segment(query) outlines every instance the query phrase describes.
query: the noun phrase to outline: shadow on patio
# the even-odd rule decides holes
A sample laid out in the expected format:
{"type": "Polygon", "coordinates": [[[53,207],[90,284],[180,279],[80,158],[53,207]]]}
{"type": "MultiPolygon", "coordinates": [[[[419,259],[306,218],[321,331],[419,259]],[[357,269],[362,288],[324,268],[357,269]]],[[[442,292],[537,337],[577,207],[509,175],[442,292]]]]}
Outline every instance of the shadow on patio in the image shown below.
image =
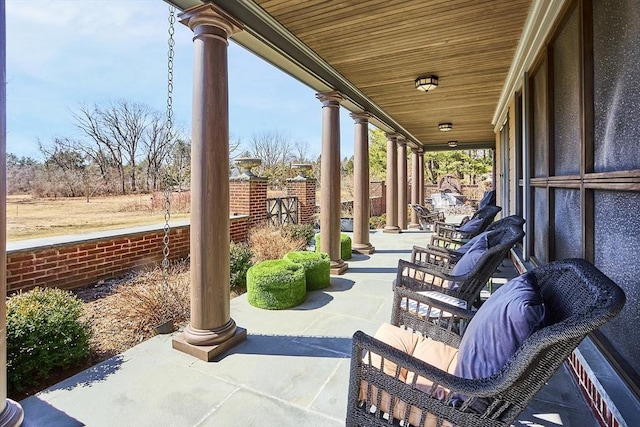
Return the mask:
{"type": "MultiPolygon", "coordinates": [[[[238,325],[247,329],[249,338],[215,362],[207,363],[171,349],[171,336],[157,336],[106,362],[111,368],[106,370],[98,365],[21,402],[25,410],[25,426],[224,426],[228,425],[259,426],[344,426],[352,334],[358,329],[372,335],[382,323],[390,320],[392,296],[391,285],[399,258],[408,259],[413,244],[426,244],[430,234],[412,232],[400,234],[371,233],[371,241],[378,251],[369,257],[354,256],[345,275],[332,277],[332,287],[310,293],[304,304],[294,309],[278,311],[261,310],[250,306],[245,294],[231,301],[231,315],[238,325]]],[[[517,426],[593,426],[597,424],[567,368],[563,366],[521,416],[517,426]]],[[[505,260],[500,268],[498,283],[516,274],[510,262],[505,260]]]]}

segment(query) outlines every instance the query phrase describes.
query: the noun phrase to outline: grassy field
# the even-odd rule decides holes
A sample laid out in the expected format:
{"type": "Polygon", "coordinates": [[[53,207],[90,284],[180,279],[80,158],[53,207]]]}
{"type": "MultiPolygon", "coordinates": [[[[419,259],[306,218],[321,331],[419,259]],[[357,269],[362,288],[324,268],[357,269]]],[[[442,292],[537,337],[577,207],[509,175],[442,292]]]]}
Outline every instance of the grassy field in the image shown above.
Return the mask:
{"type": "MultiPolygon", "coordinates": [[[[149,224],[164,224],[163,195],[159,194],[146,194],[91,198],[88,203],[85,198],[70,198],[38,199],[27,195],[7,196],[7,223],[8,241],[15,241],[29,239],[128,227],[149,224]]],[[[186,219],[189,215],[189,193],[174,194],[172,195],[171,220],[186,219]]]]}

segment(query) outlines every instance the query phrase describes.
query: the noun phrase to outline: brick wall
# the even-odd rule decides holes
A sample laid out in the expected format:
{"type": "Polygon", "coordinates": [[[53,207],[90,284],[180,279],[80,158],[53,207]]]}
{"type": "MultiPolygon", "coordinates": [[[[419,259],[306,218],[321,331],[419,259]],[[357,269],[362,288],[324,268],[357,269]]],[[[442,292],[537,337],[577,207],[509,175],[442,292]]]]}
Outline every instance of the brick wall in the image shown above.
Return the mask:
{"type": "Polygon", "coordinates": [[[267,193],[267,180],[261,177],[248,179],[243,177],[230,178],[230,211],[231,215],[238,214],[250,216],[249,227],[265,223],[267,218],[267,209],[266,205],[267,193]]]}
{"type": "Polygon", "coordinates": [[[316,180],[307,178],[308,179],[291,179],[287,180],[287,196],[296,197],[298,201],[298,217],[297,219],[299,224],[314,224],[314,216],[316,209],[316,180]]]}
{"type": "MultiPolygon", "coordinates": [[[[160,264],[163,257],[163,243],[164,231],[162,227],[152,226],[74,236],[63,236],[53,239],[38,239],[34,241],[15,242],[7,245],[7,293],[31,289],[35,287],[57,287],[65,289],[71,289],[94,283],[102,280],[120,277],[131,271],[160,264]]],[[[182,223],[171,227],[169,238],[170,259],[175,260],[187,257],[190,250],[190,225],[182,223]]],[[[246,240],[249,218],[245,216],[235,216],[230,219],[230,239],[237,242],[246,240]]]]}

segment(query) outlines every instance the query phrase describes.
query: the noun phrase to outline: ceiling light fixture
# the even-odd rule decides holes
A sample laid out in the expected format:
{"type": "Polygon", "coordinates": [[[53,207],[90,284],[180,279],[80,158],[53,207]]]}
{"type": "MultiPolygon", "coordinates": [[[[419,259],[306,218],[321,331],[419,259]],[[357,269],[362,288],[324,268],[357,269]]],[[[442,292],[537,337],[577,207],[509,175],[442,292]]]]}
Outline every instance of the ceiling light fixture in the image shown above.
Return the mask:
{"type": "Polygon", "coordinates": [[[447,142],[449,143],[447,143],[449,147],[453,148],[457,146],[458,145],[458,141],[454,140],[450,141],[447,142]]]}
{"type": "Polygon", "coordinates": [[[427,76],[421,76],[415,79],[415,88],[422,91],[427,92],[435,89],[438,85],[438,77],[434,75],[427,76]]]}
{"type": "Polygon", "coordinates": [[[438,126],[439,130],[445,132],[452,130],[453,125],[451,124],[453,123],[439,123],[438,126]]]}

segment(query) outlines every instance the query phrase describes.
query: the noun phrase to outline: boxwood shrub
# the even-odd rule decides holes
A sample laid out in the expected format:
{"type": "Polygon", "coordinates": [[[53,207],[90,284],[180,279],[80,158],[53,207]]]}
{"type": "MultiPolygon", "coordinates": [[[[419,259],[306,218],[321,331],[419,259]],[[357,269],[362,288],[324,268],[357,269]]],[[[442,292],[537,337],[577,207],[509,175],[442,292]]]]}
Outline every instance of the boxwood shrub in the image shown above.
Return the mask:
{"type": "Polygon", "coordinates": [[[81,318],[83,302],[69,292],[58,289],[48,289],[37,288],[7,299],[7,376],[9,388],[19,391],[26,387],[38,384],[43,379],[54,369],[68,367],[87,358],[90,352],[91,325],[81,318]]]}
{"type": "Polygon", "coordinates": [[[253,306],[266,309],[283,309],[292,307],[300,304],[306,300],[306,286],[305,271],[303,266],[284,259],[277,260],[269,260],[258,263],[251,267],[247,273],[247,290],[248,302],[253,306]]]}
{"type": "MultiPolygon", "coordinates": [[[[352,258],[352,242],[350,237],[346,234],[340,234],[341,259],[346,261],[352,258]]],[[[315,251],[320,253],[320,232],[315,237],[315,251]]]]}
{"type": "Polygon", "coordinates": [[[240,288],[246,286],[246,275],[249,268],[253,265],[252,260],[253,253],[246,243],[235,243],[231,242],[230,247],[230,286],[233,288],[240,288]]]}
{"type": "Polygon", "coordinates": [[[306,279],[306,290],[309,291],[322,289],[328,287],[330,284],[330,260],[328,254],[321,252],[316,253],[305,251],[294,251],[286,254],[283,258],[289,261],[300,264],[304,267],[306,279]]]}

